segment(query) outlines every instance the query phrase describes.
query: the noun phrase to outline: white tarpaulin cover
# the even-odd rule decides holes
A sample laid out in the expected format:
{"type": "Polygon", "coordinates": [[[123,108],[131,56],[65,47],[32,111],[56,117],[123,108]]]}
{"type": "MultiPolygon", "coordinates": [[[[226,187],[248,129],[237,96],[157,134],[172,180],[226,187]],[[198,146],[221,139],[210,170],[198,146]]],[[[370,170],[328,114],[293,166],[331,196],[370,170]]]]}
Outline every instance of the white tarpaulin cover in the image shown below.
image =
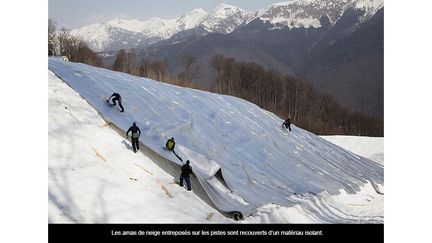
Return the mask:
{"type": "Polygon", "coordinates": [[[168,138],[174,137],[176,141],[176,153],[185,160],[189,160],[197,178],[218,209],[225,212],[240,212],[245,216],[258,207],[271,203],[286,206],[294,204],[288,198],[294,194],[315,194],[325,191],[336,195],[341,188],[352,194],[359,190],[360,186],[368,182],[383,185],[383,166],[368,159],[358,156],[292,124],[292,133],[281,126],[283,120],[251,103],[238,98],[185,88],[109,70],[56,59],[49,59],[49,68],[84,98],[108,120],[125,132],[135,120],[142,131],[140,141],[155,152],[177,164],[182,165],[174,154],[163,148],[168,138]],[[118,107],[109,106],[105,101],[115,91],[122,96],[125,112],[121,113],[118,107]]]}

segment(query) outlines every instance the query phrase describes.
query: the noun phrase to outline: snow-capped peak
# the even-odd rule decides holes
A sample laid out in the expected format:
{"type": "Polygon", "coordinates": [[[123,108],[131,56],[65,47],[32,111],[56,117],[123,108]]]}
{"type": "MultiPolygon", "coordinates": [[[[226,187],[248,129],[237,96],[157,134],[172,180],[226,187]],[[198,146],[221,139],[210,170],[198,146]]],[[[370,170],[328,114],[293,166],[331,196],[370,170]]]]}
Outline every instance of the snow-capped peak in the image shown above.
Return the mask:
{"type": "Polygon", "coordinates": [[[252,13],[250,12],[234,6],[226,4],[219,4],[211,11],[210,16],[211,16],[223,19],[231,16],[237,14],[235,13],[250,14],[252,13]]]}
{"type": "Polygon", "coordinates": [[[297,28],[302,27],[307,28],[312,27],[316,28],[321,26],[320,19],[324,14],[329,18],[330,22],[334,24],[343,14],[346,9],[351,8],[360,9],[364,11],[363,19],[368,16],[371,16],[383,6],[383,0],[293,0],[284,2],[272,4],[266,7],[257,13],[257,18],[261,19],[262,21],[269,22],[277,27],[282,27],[297,28]]]}
{"type": "Polygon", "coordinates": [[[220,4],[219,4],[214,8],[212,12],[214,13],[219,12],[225,12],[233,10],[236,10],[245,11],[235,6],[227,4],[222,3],[220,4]]]}
{"type": "Polygon", "coordinates": [[[212,32],[216,32],[225,34],[232,32],[236,28],[245,22],[245,21],[253,16],[253,13],[231,5],[225,4],[220,4],[214,8],[208,15],[203,22],[202,25],[207,31],[212,32]]]}
{"type": "Polygon", "coordinates": [[[180,29],[183,30],[190,29],[195,27],[199,25],[208,14],[206,11],[200,8],[199,9],[195,9],[183,15],[176,20],[177,24],[178,24],[180,29]]]}
{"type": "Polygon", "coordinates": [[[208,14],[209,13],[204,10],[205,9],[200,8],[196,8],[198,9],[193,9],[193,10],[183,15],[183,16],[200,15],[208,14]]]}
{"type": "Polygon", "coordinates": [[[384,2],[382,1],[384,0],[357,0],[356,2],[356,6],[357,8],[361,8],[377,10],[383,7],[384,2]]]}
{"type": "MultiPolygon", "coordinates": [[[[271,29],[284,28],[317,28],[321,26],[320,19],[324,16],[328,17],[331,24],[335,24],[348,8],[352,8],[364,11],[360,18],[360,22],[367,20],[383,7],[383,0],[290,0],[288,1],[272,4],[257,12],[252,12],[227,4],[219,4],[214,9],[209,12],[199,8],[184,14],[178,18],[168,19],[163,19],[159,17],[150,18],[144,21],[136,19],[126,19],[116,18],[104,23],[89,25],[73,31],[71,33],[82,36],[90,45],[94,49],[99,50],[103,50],[111,43],[117,42],[122,43],[130,42],[133,48],[148,44],[152,44],[158,41],[169,38],[179,32],[200,26],[208,32],[225,34],[230,33],[239,27],[255,19],[259,19],[272,25],[271,29]],[[128,35],[132,35],[136,37],[127,41],[119,40],[128,35]]],[[[122,48],[129,48],[129,46],[122,46],[122,48]]]]}
{"type": "Polygon", "coordinates": [[[384,6],[384,4],[383,0],[357,0],[355,4],[355,6],[357,9],[361,9],[365,11],[365,16],[371,16],[373,15],[380,9],[384,6]]]}
{"type": "Polygon", "coordinates": [[[117,28],[124,29],[133,32],[140,32],[145,28],[145,24],[144,22],[137,19],[124,19],[116,18],[112,20],[111,20],[105,23],[107,24],[117,28]]]}

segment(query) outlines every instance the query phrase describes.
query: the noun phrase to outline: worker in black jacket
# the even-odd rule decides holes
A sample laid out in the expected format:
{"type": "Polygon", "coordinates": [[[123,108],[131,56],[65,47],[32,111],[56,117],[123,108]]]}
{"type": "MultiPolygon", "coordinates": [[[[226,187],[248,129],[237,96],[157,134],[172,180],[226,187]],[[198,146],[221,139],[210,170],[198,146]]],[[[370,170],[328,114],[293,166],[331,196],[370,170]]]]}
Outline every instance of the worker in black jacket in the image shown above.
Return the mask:
{"type": "Polygon", "coordinates": [[[183,187],[183,180],[185,180],[187,185],[187,190],[190,191],[191,191],[191,185],[190,178],[190,174],[193,173],[192,168],[190,165],[190,161],[188,160],[187,159],[186,164],[183,165],[181,169],[182,172],[181,172],[179,185],[182,187],[183,187]]]}
{"type": "Polygon", "coordinates": [[[136,126],[136,122],[133,122],[133,124],[128,130],[126,133],[126,137],[127,137],[129,132],[133,133],[132,134],[131,140],[132,142],[133,151],[136,153],[139,148],[139,139],[141,132],[138,126],[136,126]]]}
{"type": "Polygon", "coordinates": [[[282,125],[286,127],[285,128],[289,129],[290,132],[291,130],[291,126],[290,128],[291,122],[291,114],[289,114],[287,118],[283,123],[282,125]]]}
{"type": "Polygon", "coordinates": [[[116,101],[118,101],[119,107],[121,108],[121,112],[124,112],[124,109],[122,105],[122,100],[121,96],[117,93],[113,93],[106,101],[108,104],[109,102],[109,100],[113,97],[112,101],[113,105],[116,105],[116,101]]]}

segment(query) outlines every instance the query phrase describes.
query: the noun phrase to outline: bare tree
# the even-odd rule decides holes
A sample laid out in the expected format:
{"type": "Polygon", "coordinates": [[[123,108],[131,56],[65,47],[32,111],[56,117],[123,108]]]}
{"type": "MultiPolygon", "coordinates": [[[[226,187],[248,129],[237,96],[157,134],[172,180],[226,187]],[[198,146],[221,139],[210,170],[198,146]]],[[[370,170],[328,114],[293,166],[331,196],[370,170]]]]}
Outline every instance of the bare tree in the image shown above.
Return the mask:
{"type": "Polygon", "coordinates": [[[136,64],[136,58],[134,54],[123,49],[121,49],[117,55],[112,67],[113,70],[127,73],[137,75],[139,75],[139,69],[136,64]]]}
{"type": "Polygon", "coordinates": [[[217,84],[217,93],[221,94],[222,92],[222,76],[224,57],[221,55],[214,55],[212,58],[211,63],[212,67],[216,70],[216,78],[215,80],[217,84]]]}
{"type": "Polygon", "coordinates": [[[95,66],[102,66],[103,64],[101,58],[93,51],[89,48],[85,42],[82,37],[76,36],[71,35],[69,31],[65,28],[61,28],[61,29],[57,34],[56,29],[56,24],[54,20],[50,19],[48,21],[48,55],[60,55],[67,56],[70,61],[76,62],[80,62],[88,64],[95,66]]]}
{"type": "Polygon", "coordinates": [[[179,74],[179,79],[185,80],[186,82],[191,83],[192,80],[197,78],[200,77],[200,68],[195,57],[190,53],[186,53],[181,56],[181,63],[183,67],[183,71],[179,74]]]}
{"type": "Polygon", "coordinates": [[[148,58],[144,58],[142,61],[140,66],[139,67],[139,76],[145,77],[149,77],[150,67],[151,69],[150,65],[151,67],[151,62],[148,58]]]}
{"type": "Polygon", "coordinates": [[[164,60],[156,60],[158,61],[154,61],[151,65],[151,68],[156,75],[156,77],[155,78],[160,81],[164,80],[164,79],[167,74],[167,62],[164,60]]]}
{"type": "Polygon", "coordinates": [[[100,57],[86,45],[82,45],[79,50],[78,54],[77,61],[80,62],[95,66],[102,67],[103,65],[103,63],[100,57]]]}
{"type": "Polygon", "coordinates": [[[49,56],[54,55],[56,55],[56,47],[57,43],[56,36],[56,23],[54,20],[50,19],[48,19],[48,54],[49,56]]]}

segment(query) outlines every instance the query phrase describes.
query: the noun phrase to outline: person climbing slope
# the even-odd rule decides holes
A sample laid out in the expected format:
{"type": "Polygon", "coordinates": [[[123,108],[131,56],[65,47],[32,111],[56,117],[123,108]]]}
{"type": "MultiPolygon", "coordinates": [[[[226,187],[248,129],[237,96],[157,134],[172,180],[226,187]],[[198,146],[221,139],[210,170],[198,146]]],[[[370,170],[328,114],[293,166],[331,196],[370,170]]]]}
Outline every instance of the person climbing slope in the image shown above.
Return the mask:
{"type": "Polygon", "coordinates": [[[128,133],[131,132],[132,134],[131,139],[133,150],[136,153],[139,148],[139,139],[141,132],[138,126],[136,126],[136,122],[133,122],[133,124],[128,130],[126,133],[126,137],[128,137],[128,133]]]}
{"type": "Polygon", "coordinates": [[[190,174],[193,173],[192,168],[190,165],[190,161],[188,160],[187,159],[186,164],[183,165],[181,169],[181,172],[179,185],[182,187],[183,187],[183,180],[186,181],[187,189],[189,191],[193,190],[191,189],[190,174]]]}
{"type": "Polygon", "coordinates": [[[124,112],[124,109],[122,105],[122,101],[121,103],[122,99],[121,96],[117,93],[113,93],[106,101],[108,104],[109,102],[109,101],[113,96],[114,98],[112,100],[113,105],[116,105],[116,101],[118,101],[119,106],[121,110],[121,112],[124,112]]]}
{"type": "Polygon", "coordinates": [[[291,122],[291,114],[289,114],[287,118],[282,125],[289,129],[290,132],[291,130],[291,126],[290,128],[291,122]]]}

